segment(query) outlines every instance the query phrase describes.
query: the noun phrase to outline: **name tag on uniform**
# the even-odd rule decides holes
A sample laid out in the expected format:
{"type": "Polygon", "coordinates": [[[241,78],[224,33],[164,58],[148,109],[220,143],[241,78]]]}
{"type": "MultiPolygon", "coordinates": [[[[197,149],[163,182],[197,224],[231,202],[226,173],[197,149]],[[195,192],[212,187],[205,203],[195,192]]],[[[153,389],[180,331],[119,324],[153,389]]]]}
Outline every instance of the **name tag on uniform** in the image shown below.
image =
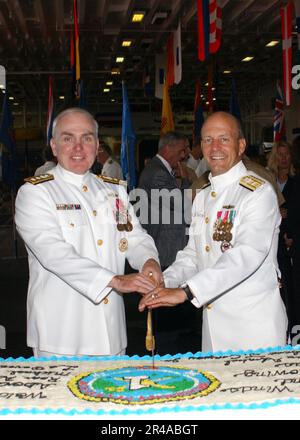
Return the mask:
{"type": "Polygon", "coordinates": [[[57,204],[56,206],[57,210],[62,211],[68,211],[81,210],[81,205],[79,204],[57,204]]]}

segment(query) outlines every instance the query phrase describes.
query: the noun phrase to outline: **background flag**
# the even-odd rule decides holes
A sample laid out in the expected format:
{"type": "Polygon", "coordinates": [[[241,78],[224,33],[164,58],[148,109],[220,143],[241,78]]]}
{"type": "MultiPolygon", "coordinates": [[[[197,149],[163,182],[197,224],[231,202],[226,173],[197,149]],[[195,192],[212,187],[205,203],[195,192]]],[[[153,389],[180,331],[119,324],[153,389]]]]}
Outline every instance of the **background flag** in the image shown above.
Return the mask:
{"type": "Polygon", "coordinates": [[[220,4],[220,0],[210,0],[209,4],[210,20],[210,53],[213,54],[217,53],[220,48],[221,44],[222,30],[222,10],[220,4]]]}
{"type": "Polygon", "coordinates": [[[181,82],[182,78],[182,52],[181,31],[181,23],[179,22],[178,28],[176,32],[174,34],[174,74],[175,84],[179,84],[181,82]]]}
{"type": "Polygon", "coordinates": [[[296,22],[298,38],[298,48],[300,51],[300,0],[294,0],[295,6],[296,18],[296,22]]]}
{"type": "Polygon", "coordinates": [[[161,131],[161,135],[163,135],[167,133],[167,132],[174,131],[175,127],[172,109],[169,93],[169,88],[167,84],[165,82],[164,89],[163,103],[162,110],[162,118],[161,131]]]}
{"type": "Polygon", "coordinates": [[[182,79],[182,57],[181,34],[181,24],[179,23],[178,29],[173,33],[169,37],[167,44],[167,83],[169,87],[173,86],[175,84],[179,84],[182,79]]]}
{"type": "Polygon", "coordinates": [[[238,119],[241,120],[241,113],[239,103],[236,86],[236,82],[234,78],[232,80],[232,89],[229,107],[229,112],[238,119]]]}
{"type": "Polygon", "coordinates": [[[127,90],[124,82],[122,83],[123,95],[123,105],[122,128],[122,133],[121,156],[121,165],[124,177],[127,181],[129,190],[135,189],[137,182],[135,160],[135,153],[136,137],[133,126],[130,109],[127,90]]]}
{"type": "Polygon", "coordinates": [[[54,116],[54,110],[53,91],[53,83],[51,75],[49,78],[49,83],[48,100],[48,104],[47,123],[47,143],[48,147],[50,145],[50,141],[52,137],[52,131],[54,116]]]}
{"type": "Polygon", "coordinates": [[[163,100],[164,85],[166,77],[167,67],[167,59],[166,54],[156,54],[156,76],[155,97],[163,100]]]}
{"type": "Polygon", "coordinates": [[[175,68],[174,47],[174,35],[173,33],[169,36],[167,44],[167,75],[166,82],[168,86],[169,87],[173,86],[175,82],[175,68]]]}
{"type": "Polygon", "coordinates": [[[285,119],[284,110],[284,100],[282,90],[279,81],[277,83],[277,93],[275,103],[274,125],[274,141],[277,142],[285,139],[286,133],[285,119]]]}
{"type": "Polygon", "coordinates": [[[209,0],[197,0],[198,27],[198,57],[200,61],[204,61],[208,59],[210,52],[209,48],[210,40],[210,30],[209,7],[209,0]]]}
{"type": "Polygon", "coordinates": [[[195,143],[195,140],[201,137],[201,130],[204,122],[204,118],[202,102],[201,93],[201,86],[200,81],[197,81],[196,88],[195,100],[194,111],[194,122],[193,139],[195,143]]]}
{"type": "Polygon", "coordinates": [[[78,22],[77,5],[77,0],[74,0],[74,42],[75,50],[74,48],[75,58],[75,74],[76,86],[75,93],[76,99],[80,99],[80,79],[81,75],[80,68],[80,59],[79,38],[78,22]]]}
{"type": "Polygon", "coordinates": [[[8,96],[8,92],[6,91],[3,102],[2,115],[0,127],[0,141],[4,147],[2,151],[2,178],[4,183],[6,183],[14,192],[16,189],[16,180],[17,176],[16,169],[16,145],[13,130],[13,119],[9,105],[8,96]]]}
{"type": "Polygon", "coordinates": [[[283,59],[284,81],[284,86],[286,102],[287,107],[291,105],[292,89],[292,25],[293,3],[291,2],[286,6],[281,8],[282,35],[283,45],[283,59]]]}
{"type": "Polygon", "coordinates": [[[210,54],[215,54],[219,49],[221,45],[222,27],[222,10],[220,4],[220,0],[197,0],[198,22],[198,57],[200,61],[204,61],[208,59],[210,54]]]}

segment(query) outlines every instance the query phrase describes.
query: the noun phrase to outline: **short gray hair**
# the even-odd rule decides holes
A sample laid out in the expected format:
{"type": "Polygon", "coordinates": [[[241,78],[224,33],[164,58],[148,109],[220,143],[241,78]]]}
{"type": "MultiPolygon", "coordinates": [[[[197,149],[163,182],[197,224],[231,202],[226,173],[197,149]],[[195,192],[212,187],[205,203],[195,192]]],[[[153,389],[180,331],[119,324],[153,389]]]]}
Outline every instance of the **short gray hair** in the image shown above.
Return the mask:
{"type": "Polygon", "coordinates": [[[165,147],[168,145],[171,145],[183,140],[185,141],[187,138],[186,136],[178,132],[174,131],[167,133],[161,137],[159,142],[158,149],[160,151],[165,147]]]}
{"type": "Polygon", "coordinates": [[[57,115],[53,122],[52,132],[52,136],[54,139],[57,126],[60,120],[64,117],[71,114],[76,114],[76,113],[84,115],[91,120],[91,121],[94,125],[96,140],[98,137],[99,127],[98,123],[94,118],[92,114],[85,110],[81,108],[79,108],[73,107],[75,108],[70,108],[63,111],[57,115]]]}

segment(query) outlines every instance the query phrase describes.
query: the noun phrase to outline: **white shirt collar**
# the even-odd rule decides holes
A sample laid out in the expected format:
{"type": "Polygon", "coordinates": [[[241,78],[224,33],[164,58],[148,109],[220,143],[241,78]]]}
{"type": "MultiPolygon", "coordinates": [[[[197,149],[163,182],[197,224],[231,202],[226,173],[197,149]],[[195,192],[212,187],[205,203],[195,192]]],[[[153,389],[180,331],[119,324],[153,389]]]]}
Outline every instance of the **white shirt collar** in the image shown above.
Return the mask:
{"type": "Polygon", "coordinates": [[[242,177],[247,175],[249,173],[248,172],[242,161],[241,161],[233,167],[227,172],[223,174],[213,177],[211,173],[210,173],[209,177],[212,187],[213,190],[221,190],[238,180],[242,177]]]}
{"type": "Polygon", "coordinates": [[[167,169],[171,175],[173,175],[173,171],[172,168],[167,160],[166,160],[161,156],[158,154],[155,156],[158,157],[167,169]]]}
{"type": "Polygon", "coordinates": [[[81,186],[87,179],[87,177],[91,174],[88,170],[85,174],[81,175],[73,173],[65,169],[60,165],[58,164],[54,170],[55,170],[55,174],[59,176],[64,180],[68,182],[77,186],[81,186]]]}

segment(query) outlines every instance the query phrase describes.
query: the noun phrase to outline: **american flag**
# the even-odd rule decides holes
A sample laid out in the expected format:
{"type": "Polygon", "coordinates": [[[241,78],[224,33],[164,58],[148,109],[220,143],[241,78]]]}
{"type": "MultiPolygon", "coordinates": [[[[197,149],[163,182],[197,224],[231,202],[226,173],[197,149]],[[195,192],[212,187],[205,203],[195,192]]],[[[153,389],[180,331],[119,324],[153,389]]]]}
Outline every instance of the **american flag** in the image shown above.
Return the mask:
{"type": "Polygon", "coordinates": [[[300,51],[300,0],[294,0],[295,6],[296,18],[296,22],[298,41],[298,48],[300,51]]]}
{"type": "Polygon", "coordinates": [[[204,61],[208,59],[210,54],[216,53],[219,49],[221,44],[222,22],[222,11],[219,0],[197,0],[198,20],[198,56],[200,61],[204,61]]]}
{"type": "Polygon", "coordinates": [[[286,102],[287,107],[291,105],[292,95],[292,27],[293,3],[289,2],[287,5],[281,8],[282,35],[283,55],[284,86],[286,102]]]}
{"type": "Polygon", "coordinates": [[[274,142],[277,142],[281,140],[285,137],[286,131],[285,124],[284,105],[284,101],[283,94],[279,81],[277,84],[277,94],[275,104],[274,126],[274,142]]]}

